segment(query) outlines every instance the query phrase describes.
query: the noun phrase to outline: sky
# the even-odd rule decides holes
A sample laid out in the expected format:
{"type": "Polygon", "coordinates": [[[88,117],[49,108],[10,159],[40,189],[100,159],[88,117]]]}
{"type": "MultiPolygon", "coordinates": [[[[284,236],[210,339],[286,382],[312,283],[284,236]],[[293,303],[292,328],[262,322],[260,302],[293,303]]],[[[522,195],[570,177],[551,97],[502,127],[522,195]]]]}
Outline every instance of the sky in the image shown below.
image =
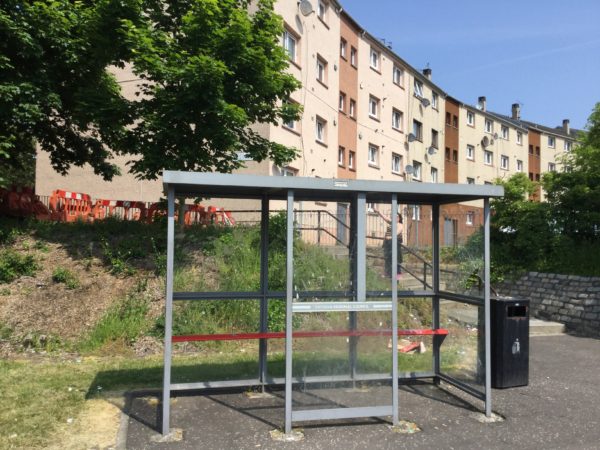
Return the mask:
{"type": "Polygon", "coordinates": [[[570,119],[571,127],[583,129],[596,102],[600,102],[600,0],[504,0],[493,2],[483,0],[421,0],[417,1],[389,0],[340,0],[343,7],[357,22],[373,36],[391,41],[394,52],[418,70],[429,66],[432,70],[432,81],[450,95],[467,104],[476,104],[478,96],[487,96],[487,110],[509,115],[512,103],[520,103],[522,119],[554,127],[562,124],[563,119],[570,119]]]}

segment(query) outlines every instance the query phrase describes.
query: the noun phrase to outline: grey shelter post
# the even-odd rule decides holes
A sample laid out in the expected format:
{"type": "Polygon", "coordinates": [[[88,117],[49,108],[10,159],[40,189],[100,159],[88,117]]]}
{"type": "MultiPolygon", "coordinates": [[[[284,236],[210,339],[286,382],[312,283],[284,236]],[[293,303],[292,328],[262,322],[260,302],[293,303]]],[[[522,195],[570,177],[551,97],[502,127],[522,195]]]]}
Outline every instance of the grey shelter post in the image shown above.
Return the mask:
{"type": "MultiPolygon", "coordinates": [[[[170,399],[172,390],[201,390],[213,388],[283,386],[285,397],[285,413],[282,423],[287,434],[296,422],[367,417],[390,417],[393,425],[397,424],[402,407],[398,398],[399,381],[417,379],[432,379],[437,383],[443,381],[485,402],[485,414],[491,416],[490,337],[490,296],[489,199],[504,195],[500,186],[445,184],[236,175],[166,171],[163,178],[168,201],[167,254],[163,395],[162,400],[162,434],[167,435],[170,430],[170,399]],[[256,291],[226,292],[173,292],[175,261],[175,197],[212,197],[260,201],[260,288],[256,291]],[[295,207],[303,202],[336,202],[349,205],[350,226],[342,230],[350,236],[340,240],[347,246],[350,285],[322,290],[303,286],[294,279],[294,262],[300,253],[294,251],[294,239],[300,239],[302,215],[295,207]],[[440,206],[484,199],[484,287],[483,296],[451,292],[440,284],[440,206]],[[251,379],[180,382],[171,380],[172,344],[179,342],[254,339],[259,343],[257,352],[258,372],[251,379]],[[485,309],[485,386],[470,384],[445,371],[441,365],[444,339],[449,332],[441,327],[440,302],[461,304],[485,309]],[[423,290],[399,290],[396,278],[398,267],[398,227],[396,218],[400,205],[430,205],[432,209],[432,287],[424,283],[423,290]],[[261,308],[255,333],[173,336],[173,302],[202,301],[207,300],[258,301],[261,308]],[[374,289],[368,285],[366,203],[383,203],[391,206],[391,265],[392,269],[390,285],[374,289]],[[302,355],[294,349],[297,341],[316,338],[323,342],[347,342],[346,359],[340,373],[323,375],[293,372],[302,355]],[[269,207],[281,201],[286,205],[286,282],[284,291],[273,291],[269,283],[269,207]],[[343,400],[322,408],[303,405],[294,395],[304,395],[301,388],[322,389],[322,385],[339,386],[374,382],[382,395],[362,397],[368,401],[358,404],[345,404],[343,400]],[[399,372],[398,335],[432,336],[433,342],[432,370],[399,372]],[[432,302],[432,329],[414,330],[400,330],[398,326],[399,302],[412,298],[432,302]],[[294,316],[303,317],[316,313],[347,315],[348,325],[343,329],[319,331],[295,329],[294,316]],[[361,361],[361,343],[368,339],[389,340],[389,364],[384,371],[376,371],[361,361]],[[285,376],[268,374],[267,353],[269,339],[285,339],[285,376]],[[285,301],[285,331],[275,332],[268,328],[269,301],[285,301]],[[360,320],[362,314],[392,314],[385,328],[371,329],[360,320]]],[[[322,219],[328,211],[319,211],[318,219],[322,219]]],[[[336,395],[347,396],[344,390],[337,390],[336,395]]]]}

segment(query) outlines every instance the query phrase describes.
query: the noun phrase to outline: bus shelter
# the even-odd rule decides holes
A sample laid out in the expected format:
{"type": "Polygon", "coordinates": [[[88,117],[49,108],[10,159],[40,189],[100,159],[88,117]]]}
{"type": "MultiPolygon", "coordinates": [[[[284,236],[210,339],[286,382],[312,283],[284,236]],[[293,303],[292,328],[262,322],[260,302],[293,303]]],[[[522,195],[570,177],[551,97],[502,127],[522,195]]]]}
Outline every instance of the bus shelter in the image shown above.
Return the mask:
{"type": "Polygon", "coordinates": [[[166,293],[163,396],[162,401],[162,434],[167,435],[170,429],[170,399],[173,391],[249,386],[283,385],[285,396],[285,433],[291,433],[294,422],[371,417],[391,417],[394,426],[399,422],[399,382],[409,379],[431,379],[436,384],[443,381],[483,401],[486,416],[491,416],[490,301],[490,198],[503,196],[503,188],[499,186],[261,176],[167,171],[162,175],[168,202],[166,293]],[[227,292],[174,292],[176,201],[178,197],[224,198],[256,202],[260,207],[260,286],[258,290],[227,292]],[[389,218],[396,218],[403,205],[419,205],[431,207],[431,276],[421,289],[398,289],[399,225],[398,220],[389,220],[387,235],[391,242],[391,273],[382,274],[369,265],[368,244],[372,237],[366,229],[366,215],[375,207],[389,211],[389,218]],[[299,225],[296,212],[299,202],[327,207],[341,204],[348,223],[345,233],[348,269],[336,284],[300,283],[295,277],[295,269],[303,262],[297,246],[299,225]],[[455,291],[440,282],[441,210],[444,206],[480,200],[483,204],[482,275],[479,280],[480,295],[455,291]],[[251,378],[172,383],[173,343],[194,341],[248,340],[258,340],[256,376],[251,378]],[[256,331],[248,333],[173,335],[174,302],[200,302],[207,301],[256,301],[261,306],[256,331]],[[455,363],[451,371],[444,365],[453,359],[442,344],[453,333],[441,325],[441,305],[458,304],[472,307],[478,319],[475,382],[466,382],[455,374],[467,370],[455,363]],[[285,260],[285,288],[274,291],[269,285],[269,210],[281,209],[285,216],[285,260]],[[431,339],[430,369],[399,368],[399,336],[426,336],[431,339]],[[404,303],[416,299],[429,305],[431,314],[426,327],[408,328],[399,326],[399,311],[404,303]],[[274,339],[284,343],[285,359],[284,373],[279,376],[269,373],[268,346],[274,339]],[[336,347],[335,362],[323,360],[318,364],[299,363],[308,352],[298,342],[318,342],[312,353],[336,347]],[[285,330],[269,330],[269,308],[274,301],[285,305],[285,330]],[[361,387],[374,386],[368,395],[358,396],[357,382],[361,387]],[[329,319],[336,325],[319,328],[319,324],[329,319]]]}

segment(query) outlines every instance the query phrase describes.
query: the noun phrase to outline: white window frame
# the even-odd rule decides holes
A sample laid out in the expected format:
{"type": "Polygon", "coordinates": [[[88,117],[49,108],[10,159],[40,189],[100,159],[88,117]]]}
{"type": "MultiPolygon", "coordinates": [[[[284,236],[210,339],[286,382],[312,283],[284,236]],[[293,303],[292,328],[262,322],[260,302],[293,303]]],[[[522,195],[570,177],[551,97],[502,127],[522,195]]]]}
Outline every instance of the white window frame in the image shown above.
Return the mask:
{"type": "Polygon", "coordinates": [[[437,149],[439,148],[439,133],[437,130],[433,129],[431,131],[431,146],[437,149]]]}
{"type": "Polygon", "coordinates": [[[432,97],[431,104],[432,108],[437,110],[439,106],[439,96],[436,92],[432,92],[432,97]]]}
{"type": "Polygon", "coordinates": [[[518,131],[516,141],[518,145],[522,145],[523,143],[523,133],[518,131]]]}
{"type": "Polygon", "coordinates": [[[283,177],[290,176],[297,176],[297,170],[286,166],[287,167],[280,167],[280,176],[285,176],[283,177]]]}
{"type": "Polygon", "coordinates": [[[327,121],[321,117],[317,116],[315,122],[315,137],[316,141],[321,143],[324,144],[326,143],[327,133],[327,121]]]}
{"type": "Polygon", "coordinates": [[[467,184],[471,184],[474,185],[475,183],[475,179],[471,177],[467,177],[467,184]]]}
{"type": "Polygon", "coordinates": [[[339,96],[339,110],[345,113],[346,111],[346,95],[345,93],[340,91],[339,96]]]}
{"type": "Polygon", "coordinates": [[[484,164],[489,166],[493,166],[493,152],[488,150],[484,150],[484,164]]]}
{"type": "Polygon", "coordinates": [[[565,140],[564,143],[564,151],[571,151],[572,149],[572,142],[565,140]]]}
{"type": "Polygon", "coordinates": [[[501,135],[502,139],[507,140],[509,140],[509,127],[505,126],[506,125],[501,125],[501,135]]]}
{"type": "Polygon", "coordinates": [[[344,38],[340,38],[340,56],[344,59],[346,59],[347,49],[347,42],[344,38]]]}
{"type": "Polygon", "coordinates": [[[475,114],[471,111],[467,111],[467,125],[475,127],[475,114]]]}
{"type": "Polygon", "coordinates": [[[391,169],[392,173],[397,174],[401,174],[402,172],[402,159],[403,159],[402,155],[396,153],[392,153],[391,164],[391,169]]]}
{"type": "Polygon", "coordinates": [[[466,224],[469,225],[473,225],[474,223],[474,212],[472,211],[468,211],[466,214],[466,224]]]}
{"type": "Polygon", "coordinates": [[[423,83],[419,80],[415,78],[414,81],[414,87],[413,85],[414,91],[414,95],[420,98],[422,98],[424,97],[423,90],[423,83]]]}
{"type": "Polygon", "coordinates": [[[422,163],[417,161],[413,161],[413,171],[412,178],[415,180],[422,180],[422,163]]]}
{"type": "Polygon", "coordinates": [[[356,116],[356,102],[355,100],[351,98],[349,101],[349,111],[348,113],[350,117],[355,118],[356,116]]]}
{"type": "Polygon", "coordinates": [[[317,5],[317,17],[326,23],[327,21],[327,17],[329,4],[326,1],[322,0],[318,0],[317,5]]]}
{"type": "MultiPolygon", "coordinates": [[[[288,122],[282,122],[282,125],[283,127],[293,131],[298,131],[298,123],[296,120],[292,120],[288,122]]],[[[286,101],[283,102],[285,103],[296,103],[289,99],[286,101]]]]}
{"type": "Polygon", "coordinates": [[[343,167],[345,166],[345,148],[340,146],[338,149],[338,166],[343,167]]]}
{"type": "Polygon", "coordinates": [[[413,133],[418,141],[422,142],[423,140],[423,123],[414,119],[413,120],[413,127],[412,129],[413,133]]]}
{"type": "Polygon", "coordinates": [[[517,172],[521,172],[521,174],[524,170],[523,160],[522,162],[522,160],[517,160],[516,167],[517,172]]]}
{"type": "Polygon", "coordinates": [[[555,172],[556,170],[556,164],[552,162],[549,162],[548,165],[548,171],[551,172],[555,172]]]}
{"type": "Polygon", "coordinates": [[[439,180],[438,173],[438,169],[434,167],[431,167],[430,171],[431,181],[433,183],[438,183],[438,178],[439,180]]]}
{"type": "Polygon", "coordinates": [[[485,127],[484,129],[486,133],[488,133],[492,134],[493,132],[494,127],[493,126],[493,121],[489,119],[485,119],[485,127]]]}
{"type": "Polygon", "coordinates": [[[420,221],[421,219],[421,213],[420,215],[421,210],[419,205],[413,205],[412,210],[412,220],[415,221],[420,221]]]}
{"type": "Polygon", "coordinates": [[[393,107],[392,112],[392,128],[398,131],[403,131],[403,112],[393,107]]]}
{"type": "Polygon", "coordinates": [[[371,48],[370,51],[370,60],[369,58],[371,68],[377,71],[380,71],[380,60],[381,56],[380,52],[376,51],[375,49],[371,48]]]}
{"type": "Polygon", "coordinates": [[[358,51],[355,47],[351,46],[350,55],[350,62],[353,67],[357,67],[357,55],[358,51]]]}
{"type": "Polygon", "coordinates": [[[374,144],[369,144],[368,147],[368,165],[372,167],[379,167],[379,146],[378,146],[374,144]]]}
{"type": "Polygon", "coordinates": [[[320,82],[325,85],[327,85],[327,68],[328,64],[326,60],[324,59],[319,55],[318,54],[316,59],[317,59],[316,63],[317,73],[316,79],[320,82]]]}
{"type": "Polygon", "coordinates": [[[471,161],[474,161],[475,159],[475,148],[473,145],[467,144],[466,154],[466,158],[471,161]]]}
{"type": "Polygon", "coordinates": [[[294,63],[298,63],[298,44],[299,40],[298,37],[285,27],[283,35],[283,47],[286,51],[288,55],[288,59],[294,63]],[[294,41],[293,50],[290,46],[290,41],[294,41]]]}
{"type": "Polygon", "coordinates": [[[500,168],[504,170],[508,170],[509,168],[509,157],[506,155],[501,155],[500,158],[500,168]]]}
{"type": "Polygon", "coordinates": [[[393,70],[393,83],[399,86],[403,87],[404,83],[404,70],[396,65],[394,65],[393,70]]]}
{"type": "Polygon", "coordinates": [[[380,106],[379,102],[380,102],[378,98],[371,95],[369,97],[369,117],[376,119],[379,119],[379,106],[380,106]]]}
{"type": "Polygon", "coordinates": [[[556,139],[552,136],[548,136],[548,147],[551,148],[555,148],[556,146],[556,139]]]}
{"type": "Polygon", "coordinates": [[[355,152],[353,151],[349,151],[348,154],[348,169],[353,170],[355,167],[355,152]]]}

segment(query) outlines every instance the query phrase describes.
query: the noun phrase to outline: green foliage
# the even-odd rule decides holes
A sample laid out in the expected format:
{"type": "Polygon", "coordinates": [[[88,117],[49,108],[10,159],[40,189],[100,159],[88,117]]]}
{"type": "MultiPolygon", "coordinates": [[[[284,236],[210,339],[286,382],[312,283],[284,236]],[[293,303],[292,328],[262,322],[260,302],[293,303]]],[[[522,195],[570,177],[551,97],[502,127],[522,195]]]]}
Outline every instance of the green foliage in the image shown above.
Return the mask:
{"type": "Polygon", "coordinates": [[[8,283],[13,281],[21,276],[34,276],[39,268],[39,265],[32,254],[21,254],[14,250],[10,249],[0,250],[0,283],[8,283]]]}
{"type": "Polygon", "coordinates": [[[53,272],[52,277],[53,282],[65,284],[68,289],[77,289],[80,285],[79,281],[75,274],[74,274],[69,270],[65,268],[61,267],[57,267],[53,272]]]}
{"type": "Polygon", "coordinates": [[[80,345],[80,351],[94,351],[111,342],[118,342],[128,345],[130,344],[150,327],[150,324],[146,317],[148,310],[148,301],[134,293],[127,296],[121,301],[109,309],[92,330],[87,337],[80,345]]]}

